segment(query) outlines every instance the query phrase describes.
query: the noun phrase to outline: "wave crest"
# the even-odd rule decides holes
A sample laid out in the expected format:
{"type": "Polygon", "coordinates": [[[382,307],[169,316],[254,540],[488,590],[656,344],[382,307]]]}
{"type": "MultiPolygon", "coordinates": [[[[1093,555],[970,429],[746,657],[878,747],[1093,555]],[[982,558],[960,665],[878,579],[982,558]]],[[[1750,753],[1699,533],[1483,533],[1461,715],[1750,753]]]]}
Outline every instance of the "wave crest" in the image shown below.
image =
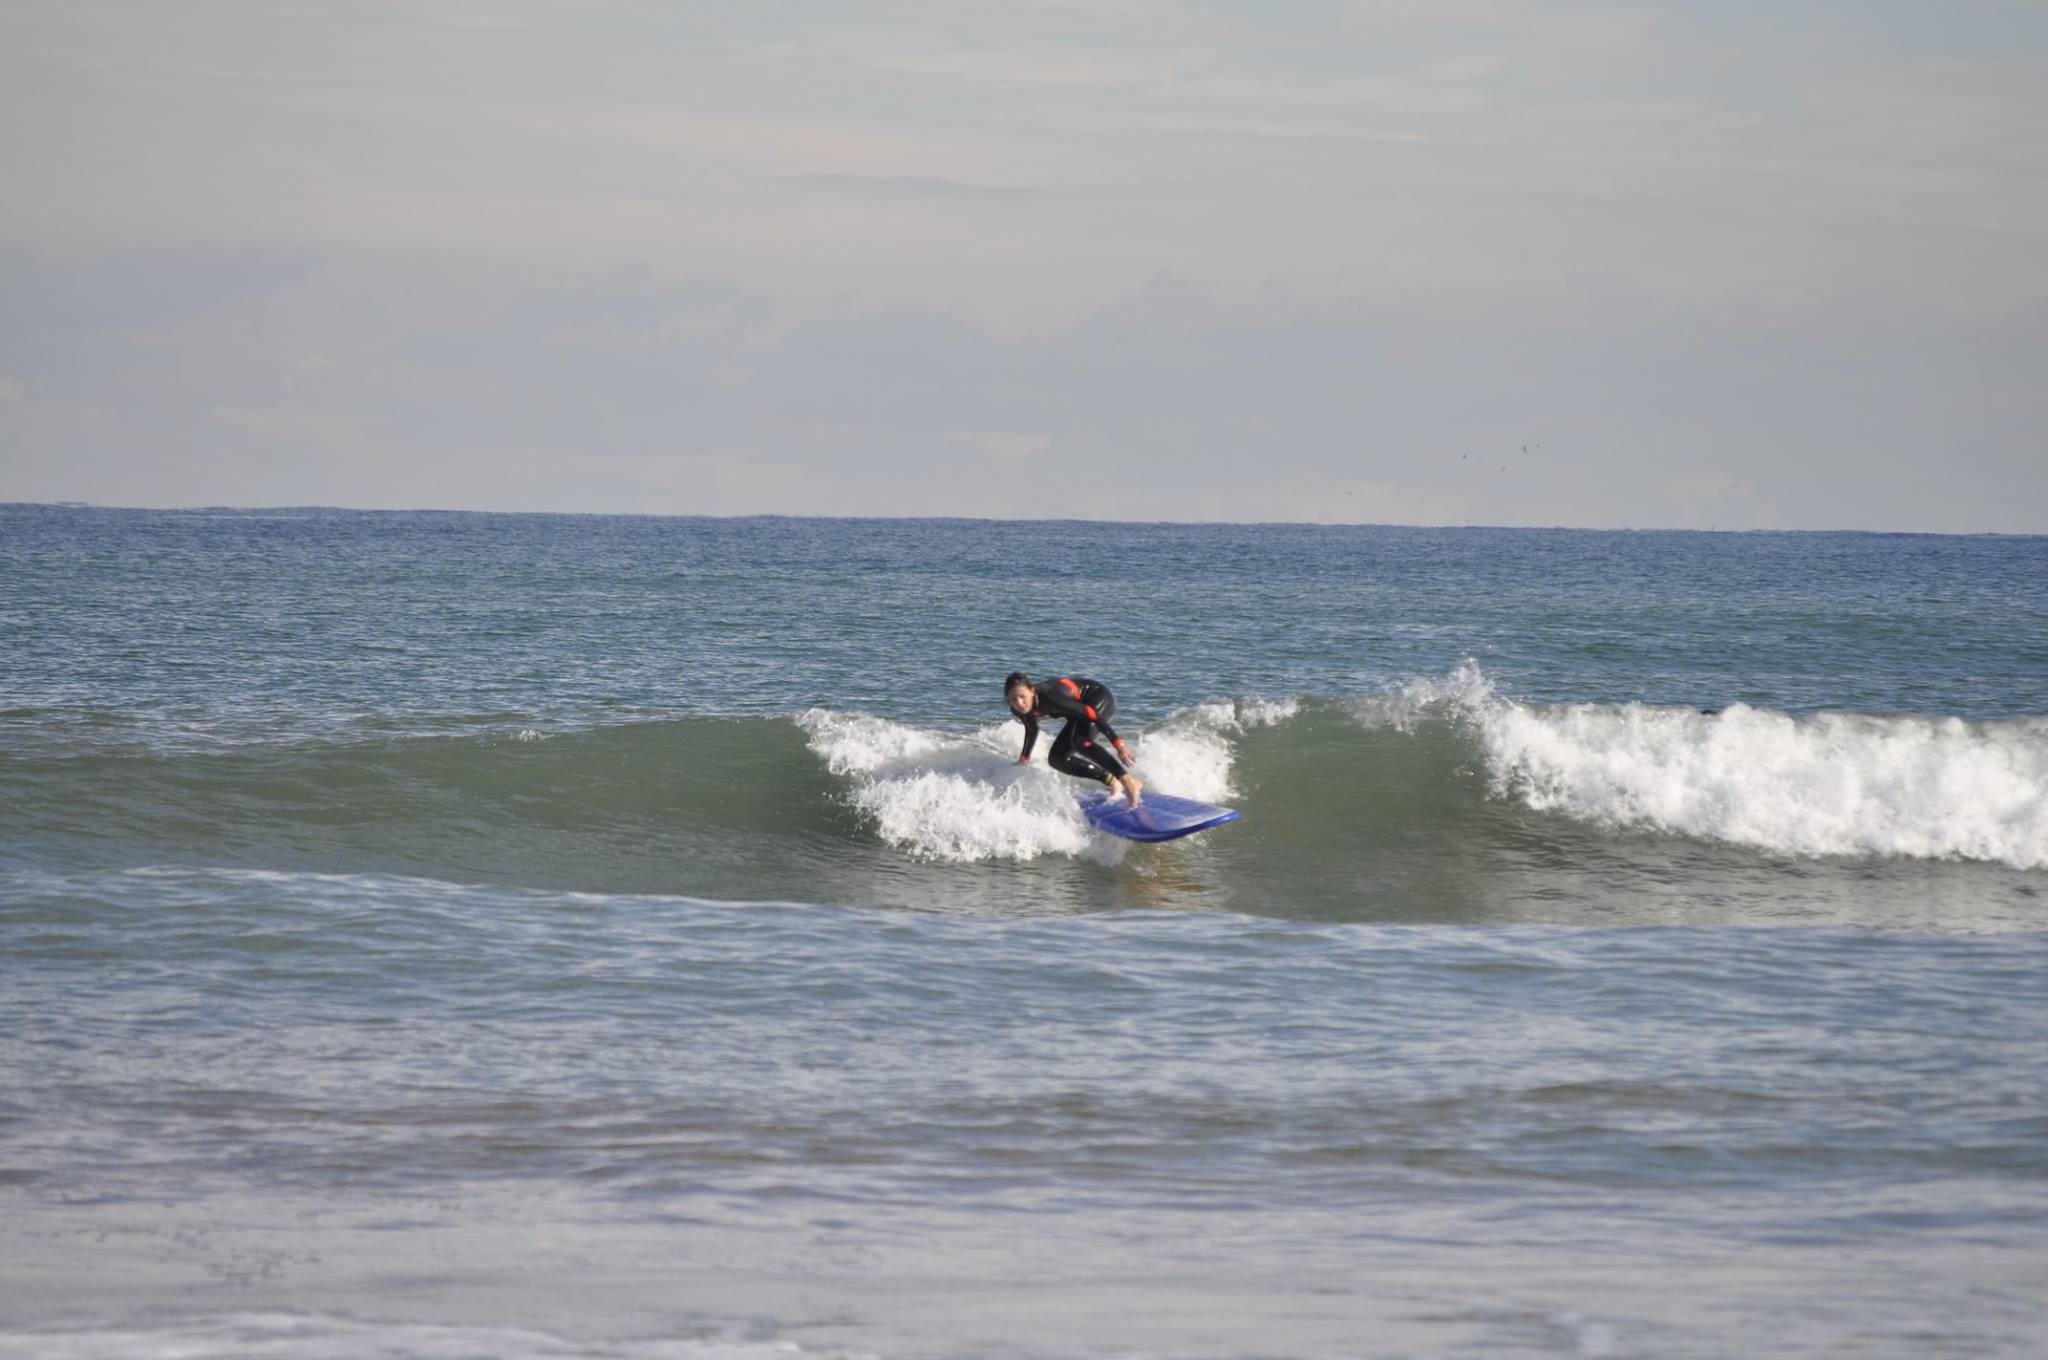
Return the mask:
{"type": "Polygon", "coordinates": [[[1803,716],[1738,704],[1716,712],[1639,704],[1534,705],[1503,698],[1477,666],[1469,662],[1441,680],[1423,680],[1356,706],[1362,724],[1408,731],[1425,718],[1440,718],[1468,730],[1481,749],[1493,795],[1609,828],[1637,828],[1738,843],[1780,854],[1974,859],[2029,869],[2048,867],[2048,718],[1967,721],[1959,718],[1824,712],[1803,716]]]}

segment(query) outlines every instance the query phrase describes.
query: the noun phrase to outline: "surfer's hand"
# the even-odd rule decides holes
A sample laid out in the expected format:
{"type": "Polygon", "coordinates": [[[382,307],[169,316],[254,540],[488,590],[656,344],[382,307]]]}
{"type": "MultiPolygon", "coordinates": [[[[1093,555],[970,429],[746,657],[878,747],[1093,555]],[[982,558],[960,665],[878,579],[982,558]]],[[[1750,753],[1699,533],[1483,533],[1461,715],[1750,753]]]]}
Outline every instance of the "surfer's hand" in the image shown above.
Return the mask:
{"type": "Polygon", "coordinates": [[[1122,740],[1116,740],[1113,744],[1123,762],[1127,765],[1135,765],[1137,761],[1135,755],[1122,740]]]}
{"type": "Polygon", "coordinates": [[[1028,764],[1030,760],[1029,755],[1020,755],[1017,759],[1015,763],[1020,764],[1028,764]]]}

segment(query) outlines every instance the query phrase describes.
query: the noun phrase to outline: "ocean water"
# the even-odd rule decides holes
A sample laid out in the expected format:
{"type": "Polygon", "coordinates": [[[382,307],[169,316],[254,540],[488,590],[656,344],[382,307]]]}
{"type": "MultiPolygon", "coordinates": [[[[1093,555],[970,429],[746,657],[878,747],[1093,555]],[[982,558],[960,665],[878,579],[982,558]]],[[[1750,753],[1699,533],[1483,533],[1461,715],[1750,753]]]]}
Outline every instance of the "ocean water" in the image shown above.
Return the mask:
{"type": "Polygon", "coordinates": [[[0,1357],[834,1357],[2041,1356],[2048,1346],[2048,538],[487,515],[0,506],[0,1357]],[[1245,820],[1179,843],[1139,848],[1092,835],[1044,758],[1020,768],[998,687],[1010,669],[1104,679],[1153,788],[1239,806],[1245,820]]]}

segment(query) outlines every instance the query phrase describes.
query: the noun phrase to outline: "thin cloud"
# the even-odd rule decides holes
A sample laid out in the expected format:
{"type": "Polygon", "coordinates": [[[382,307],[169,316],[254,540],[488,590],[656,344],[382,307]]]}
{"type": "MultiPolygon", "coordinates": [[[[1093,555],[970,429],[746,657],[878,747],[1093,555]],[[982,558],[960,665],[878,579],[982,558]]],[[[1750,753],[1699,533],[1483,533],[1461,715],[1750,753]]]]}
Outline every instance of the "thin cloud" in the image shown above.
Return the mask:
{"type": "Polygon", "coordinates": [[[1161,518],[1232,513],[1388,517],[1639,524],[1769,513],[1785,523],[2038,527],[2048,396],[2028,366],[2048,343],[2047,22],[2004,0],[1918,12],[1436,0],[1284,7],[1085,0],[1029,6],[962,0],[939,24],[909,0],[804,7],[423,0],[366,6],[20,0],[0,11],[0,302],[0,495],[494,504],[1019,513],[987,488],[1036,459],[1086,459],[1161,518]],[[1449,465],[1534,440],[1556,452],[1544,473],[1459,481],[1449,465]],[[1747,463],[1754,503],[1717,492],[1725,463],[1747,463]]]}
{"type": "Polygon", "coordinates": [[[794,182],[808,186],[855,194],[897,199],[930,199],[992,201],[1013,200],[1036,196],[1040,191],[1028,188],[974,183],[933,176],[899,175],[868,175],[837,173],[811,173],[791,177],[794,182]]]}

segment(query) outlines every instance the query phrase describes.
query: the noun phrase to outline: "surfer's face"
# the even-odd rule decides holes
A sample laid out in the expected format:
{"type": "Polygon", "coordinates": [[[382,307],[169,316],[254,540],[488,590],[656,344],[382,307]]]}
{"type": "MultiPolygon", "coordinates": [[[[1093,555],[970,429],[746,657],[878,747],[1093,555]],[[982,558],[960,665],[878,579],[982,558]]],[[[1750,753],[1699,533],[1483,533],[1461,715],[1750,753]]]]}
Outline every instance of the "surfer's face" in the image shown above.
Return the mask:
{"type": "Polygon", "coordinates": [[[1008,692],[1007,701],[1013,712],[1021,716],[1030,712],[1035,702],[1035,692],[1031,689],[1021,687],[1008,692]]]}

